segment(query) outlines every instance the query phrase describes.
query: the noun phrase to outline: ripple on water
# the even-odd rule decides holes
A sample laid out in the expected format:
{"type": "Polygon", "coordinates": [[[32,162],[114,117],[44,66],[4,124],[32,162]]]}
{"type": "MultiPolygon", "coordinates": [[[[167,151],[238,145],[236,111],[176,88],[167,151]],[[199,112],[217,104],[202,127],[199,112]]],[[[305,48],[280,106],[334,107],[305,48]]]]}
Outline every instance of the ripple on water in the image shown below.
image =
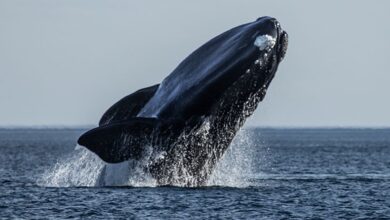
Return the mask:
{"type": "Polygon", "coordinates": [[[82,130],[38,130],[22,131],[0,130],[0,218],[13,219],[50,218],[54,219],[73,218],[107,219],[118,218],[181,218],[201,219],[210,218],[263,219],[297,218],[330,218],[353,219],[357,218],[386,219],[390,216],[390,168],[388,160],[390,156],[390,130],[362,130],[338,129],[334,130],[276,129],[256,129],[247,131],[248,142],[244,138],[236,139],[232,147],[219,164],[207,187],[193,188],[171,187],[94,187],[101,165],[100,161],[84,152],[74,150],[75,141],[82,130]],[[44,174],[52,180],[53,185],[37,184],[36,179],[44,174]],[[52,170],[62,171],[53,175],[52,170]]]}

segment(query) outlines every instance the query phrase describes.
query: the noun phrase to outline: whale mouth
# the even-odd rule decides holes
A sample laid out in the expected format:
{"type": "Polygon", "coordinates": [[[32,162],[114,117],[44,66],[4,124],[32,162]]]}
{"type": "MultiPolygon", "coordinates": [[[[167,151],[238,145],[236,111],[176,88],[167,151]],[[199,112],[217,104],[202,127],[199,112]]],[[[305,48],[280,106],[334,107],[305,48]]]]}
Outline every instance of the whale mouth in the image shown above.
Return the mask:
{"type": "Polygon", "coordinates": [[[282,30],[279,37],[279,41],[278,45],[277,52],[279,58],[279,62],[281,62],[284,58],[286,54],[288,45],[288,36],[287,32],[286,32],[282,30]]]}

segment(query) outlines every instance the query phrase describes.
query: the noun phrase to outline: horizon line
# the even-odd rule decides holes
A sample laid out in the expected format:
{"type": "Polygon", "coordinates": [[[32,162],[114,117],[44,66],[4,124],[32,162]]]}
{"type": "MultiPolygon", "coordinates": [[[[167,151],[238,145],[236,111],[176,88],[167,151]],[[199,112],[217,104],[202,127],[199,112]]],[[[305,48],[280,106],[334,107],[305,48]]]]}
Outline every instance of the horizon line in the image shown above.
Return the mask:
{"type": "MultiPolygon", "coordinates": [[[[317,125],[316,126],[310,125],[257,125],[259,126],[253,125],[248,125],[241,128],[244,129],[300,129],[390,129],[390,125],[379,125],[375,126],[369,125],[365,126],[359,125],[317,125]]],[[[43,129],[89,129],[99,126],[97,125],[0,125],[0,129],[38,129],[36,130],[43,129]]]]}

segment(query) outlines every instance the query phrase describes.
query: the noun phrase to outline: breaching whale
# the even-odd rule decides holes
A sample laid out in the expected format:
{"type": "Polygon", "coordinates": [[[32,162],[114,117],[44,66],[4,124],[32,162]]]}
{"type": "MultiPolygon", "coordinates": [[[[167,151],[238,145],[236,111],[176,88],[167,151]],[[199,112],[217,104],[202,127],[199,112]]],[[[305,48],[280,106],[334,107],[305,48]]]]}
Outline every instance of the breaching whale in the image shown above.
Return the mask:
{"type": "Polygon", "coordinates": [[[96,154],[107,163],[118,163],[129,160],[140,161],[147,160],[142,169],[149,174],[161,185],[169,185],[200,186],[205,184],[213,169],[230,144],[236,133],[256,108],[258,103],[262,101],[279,65],[286,53],[288,41],[287,33],[282,29],[276,18],[262,17],[255,21],[235,27],[215,37],[196,50],[180,63],[176,69],[159,84],[139,90],[123,98],[107,110],[102,117],[98,127],[84,133],[78,140],[78,144],[85,147],[96,154]]]}

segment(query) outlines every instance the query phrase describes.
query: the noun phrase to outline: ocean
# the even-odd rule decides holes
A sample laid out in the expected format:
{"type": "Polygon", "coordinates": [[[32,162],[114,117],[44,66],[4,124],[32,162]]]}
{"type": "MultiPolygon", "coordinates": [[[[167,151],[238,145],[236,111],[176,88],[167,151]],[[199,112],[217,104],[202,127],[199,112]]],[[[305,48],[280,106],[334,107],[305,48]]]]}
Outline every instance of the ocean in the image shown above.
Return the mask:
{"type": "Polygon", "coordinates": [[[133,174],[120,175],[127,170],[120,166],[110,168],[113,173],[111,183],[99,184],[99,175],[105,164],[93,154],[75,145],[77,138],[85,129],[0,129],[0,219],[63,219],[67,218],[86,219],[325,219],[390,219],[390,129],[349,129],[345,128],[303,129],[249,128],[240,131],[229,149],[217,166],[206,187],[188,188],[177,186],[156,186],[154,182],[140,171],[133,174]]]}

